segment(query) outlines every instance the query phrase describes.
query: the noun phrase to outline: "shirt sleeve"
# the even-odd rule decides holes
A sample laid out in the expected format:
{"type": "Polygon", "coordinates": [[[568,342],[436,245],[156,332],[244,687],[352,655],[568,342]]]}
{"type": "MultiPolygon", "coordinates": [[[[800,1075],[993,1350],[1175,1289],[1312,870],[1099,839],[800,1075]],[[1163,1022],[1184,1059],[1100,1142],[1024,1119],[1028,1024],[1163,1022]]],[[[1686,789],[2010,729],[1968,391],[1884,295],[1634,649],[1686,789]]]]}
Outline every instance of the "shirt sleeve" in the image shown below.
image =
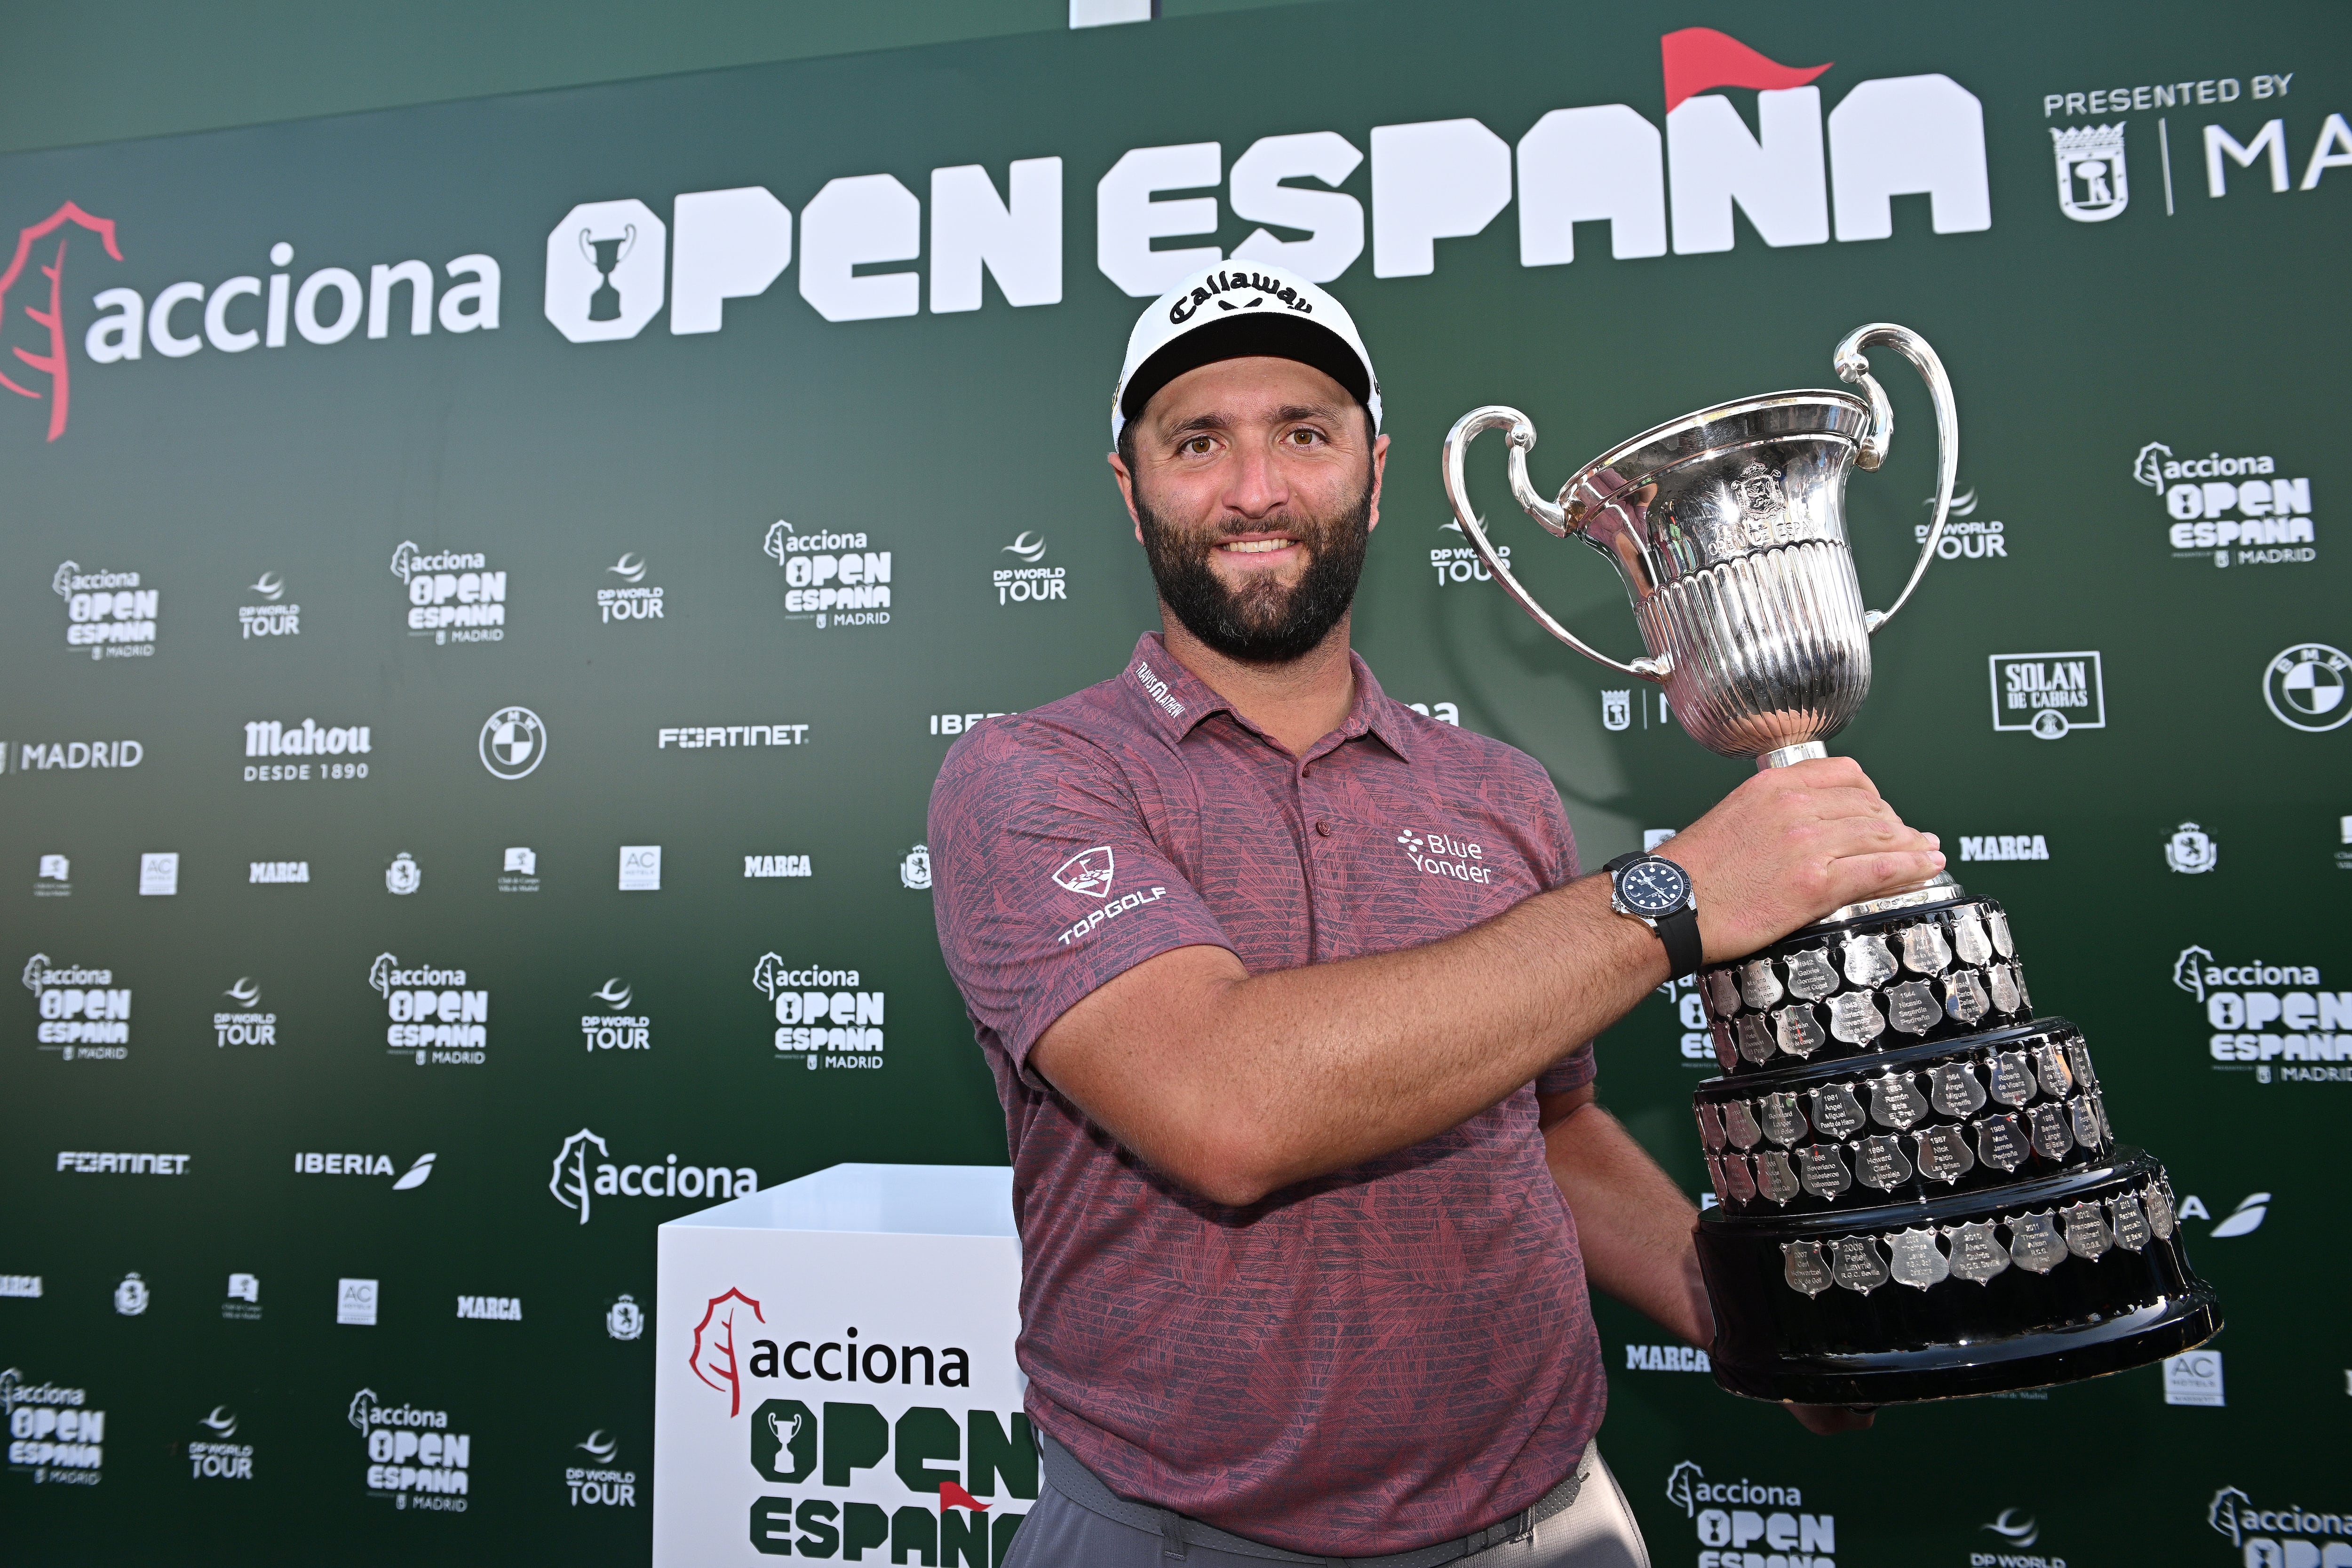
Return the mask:
{"type": "Polygon", "coordinates": [[[1570,1092],[1592,1083],[1598,1075],[1593,1044],[1587,1042],[1546,1069],[1534,1082],[1538,1095],[1551,1095],[1570,1092]]]}
{"type": "Polygon", "coordinates": [[[1198,894],[1155,838],[1137,800],[1113,763],[1084,739],[1014,719],[982,725],[951,750],[933,791],[929,825],[937,924],[945,962],[976,1021],[1003,1047],[1025,1081],[1043,1087],[1025,1063],[1035,1040],[1071,1006],[1115,977],[1163,952],[1189,945],[1234,946],[1198,894]]]}

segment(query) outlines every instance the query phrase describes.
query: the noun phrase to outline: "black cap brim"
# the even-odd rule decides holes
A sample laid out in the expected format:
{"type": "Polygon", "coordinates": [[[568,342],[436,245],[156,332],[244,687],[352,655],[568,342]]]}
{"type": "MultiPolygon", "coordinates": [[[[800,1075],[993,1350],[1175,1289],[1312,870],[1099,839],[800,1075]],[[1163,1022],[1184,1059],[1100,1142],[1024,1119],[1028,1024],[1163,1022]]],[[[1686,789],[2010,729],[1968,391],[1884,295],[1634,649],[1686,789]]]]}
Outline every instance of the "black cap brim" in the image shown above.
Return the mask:
{"type": "Polygon", "coordinates": [[[1360,404],[1369,406],[1371,388],[1366,366],[1347,342],[1327,328],[1290,314],[1252,312],[1206,323],[1169,342],[1137,368],[1122,393],[1119,411],[1124,420],[1134,421],[1158,392],[1191,370],[1229,359],[1261,356],[1292,360],[1327,374],[1360,404]]]}

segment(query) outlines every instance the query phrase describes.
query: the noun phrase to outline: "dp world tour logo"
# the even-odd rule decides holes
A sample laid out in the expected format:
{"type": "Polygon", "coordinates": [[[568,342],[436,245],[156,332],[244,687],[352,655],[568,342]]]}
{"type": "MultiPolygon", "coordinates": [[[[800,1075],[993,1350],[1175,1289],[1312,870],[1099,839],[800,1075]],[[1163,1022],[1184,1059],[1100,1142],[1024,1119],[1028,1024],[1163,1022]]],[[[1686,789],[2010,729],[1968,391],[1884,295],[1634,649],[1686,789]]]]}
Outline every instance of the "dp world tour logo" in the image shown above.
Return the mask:
{"type": "Polygon", "coordinates": [[[9,345],[14,358],[48,379],[47,392],[23,384],[0,370],[0,388],[37,401],[46,398],[51,403],[47,438],[55,442],[67,429],[70,405],[70,374],[62,303],[63,279],[72,227],[77,226],[97,236],[110,258],[122,260],[112,220],[95,217],[69,200],[47,218],[20,231],[11,261],[0,278],[0,342],[5,342],[8,294],[23,277],[28,260],[37,261],[39,274],[47,279],[47,301],[24,304],[23,315],[44,330],[45,348],[37,353],[20,345],[9,345]],[[56,236],[54,250],[43,243],[56,236]]]}
{"type": "Polygon", "coordinates": [[[1109,846],[1092,847],[1072,857],[1053,873],[1053,880],[1068,891],[1098,899],[1106,898],[1112,885],[1114,873],[1114,852],[1109,846]]]}
{"type": "Polygon", "coordinates": [[[757,1321],[765,1324],[761,1303],[731,1287],[721,1295],[709,1299],[704,1316],[694,1331],[689,1366],[696,1376],[709,1386],[730,1394],[731,1417],[740,1413],[740,1374],[735,1350],[735,1326],[741,1309],[748,1308],[757,1321]]]}

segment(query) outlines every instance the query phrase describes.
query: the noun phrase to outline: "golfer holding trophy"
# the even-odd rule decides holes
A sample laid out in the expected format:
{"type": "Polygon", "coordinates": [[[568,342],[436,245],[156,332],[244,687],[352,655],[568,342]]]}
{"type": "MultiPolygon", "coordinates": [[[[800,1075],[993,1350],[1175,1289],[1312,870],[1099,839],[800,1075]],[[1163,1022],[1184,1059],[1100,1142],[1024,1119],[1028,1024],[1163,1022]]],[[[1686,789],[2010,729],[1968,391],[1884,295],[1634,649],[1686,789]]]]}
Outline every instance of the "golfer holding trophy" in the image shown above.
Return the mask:
{"type": "MultiPolygon", "coordinates": [[[[1693,967],[1723,1073],[1697,1088],[1694,1107],[1717,1203],[1699,1218],[1696,1245],[1716,1330],[1711,1359],[1719,1383],[1739,1394],[1808,1404],[1866,1405],[1997,1392],[2086,1378],[2182,1352],[2219,1331],[2215,1296],[2189,1268],[2165,1173],[2148,1154],[2117,1144],[2083,1031],[2062,1017],[2036,1015],[2006,910],[1940,874],[1915,887],[1843,908],[1738,962],[1693,967]]],[[[1536,427],[1515,408],[1485,406],[1465,416],[1445,437],[1444,477],[1457,521],[1495,578],[1551,636],[1617,673],[1660,686],[1682,727],[1708,749],[1771,768],[1821,756],[1871,689],[1871,638],[1901,611],[1936,555],[1950,505],[1958,452],[1955,402],[1940,360],[1916,332],[1883,322],[1854,330],[1834,350],[1834,370],[1864,394],[1796,390],[1717,405],[1646,431],[1585,465],[1549,500],[1528,477],[1536,427]],[[1843,522],[1843,494],[1852,468],[1877,469],[1893,436],[1892,408],[1864,355],[1880,345],[1902,354],[1927,382],[1940,445],[1933,521],[1906,582],[1886,611],[1864,610],[1843,522]],[[1647,656],[1623,663],[1587,645],[1542,607],[1498,554],[1467,498],[1464,462],[1477,434],[1505,430],[1513,495],[1547,532],[1581,539],[1613,560],[1631,597],[1647,656]]],[[[1696,932],[1690,879],[1665,856],[1633,856],[1616,865],[1620,912],[1696,932]]]]}

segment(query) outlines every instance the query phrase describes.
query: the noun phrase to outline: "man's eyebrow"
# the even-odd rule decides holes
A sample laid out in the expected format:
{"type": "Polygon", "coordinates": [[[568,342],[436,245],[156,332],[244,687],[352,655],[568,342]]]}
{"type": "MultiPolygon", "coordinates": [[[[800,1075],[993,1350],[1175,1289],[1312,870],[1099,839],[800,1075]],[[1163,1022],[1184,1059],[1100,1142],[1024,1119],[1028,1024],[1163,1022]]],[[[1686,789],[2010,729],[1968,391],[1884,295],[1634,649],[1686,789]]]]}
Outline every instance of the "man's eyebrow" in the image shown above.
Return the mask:
{"type": "MultiPolygon", "coordinates": [[[[1232,428],[1232,420],[1224,414],[1212,411],[1197,414],[1167,428],[1166,438],[1178,441],[1198,433],[1225,431],[1232,428]]],[[[1326,420],[1337,418],[1341,411],[1338,405],[1300,404],[1283,406],[1274,411],[1272,423],[1286,424],[1307,420],[1326,420]]]]}
{"type": "Polygon", "coordinates": [[[1193,416],[1170,427],[1166,433],[1169,439],[1180,439],[1197,433],[1223,431],[1230,428],[1230,422],[1223,415],[1213,412],[1206,412],[1193,416]]]}

